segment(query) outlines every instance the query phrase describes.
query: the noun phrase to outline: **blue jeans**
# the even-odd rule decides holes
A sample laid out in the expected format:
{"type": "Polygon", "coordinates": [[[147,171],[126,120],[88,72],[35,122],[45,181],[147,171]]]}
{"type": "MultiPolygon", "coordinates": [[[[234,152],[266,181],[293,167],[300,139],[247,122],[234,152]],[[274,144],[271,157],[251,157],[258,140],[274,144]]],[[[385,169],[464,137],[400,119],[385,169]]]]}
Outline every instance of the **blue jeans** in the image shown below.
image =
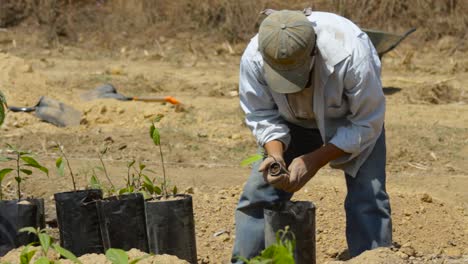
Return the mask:
{"type": "MultiPolygon", "coordinates": [[[[385,168],[386,158],[385,133],[383,129],[371,154],[360,168],[355,178],[345,174],[348,192],[345,200],[346,222],[346,235],[350,256],[354,257],[366,250],[384,246],[391,246],[392,236],[391,209],[385,185],[386,177],[385,168]]],[[[264,247],[264,229],[263,208],[268,205],[277,202],[291,199],[292,194],[275,188],[265,182],[258,170],[261,160],[254,165],[250,176],[245,186],[235,213],[236,229],[236,235],[231,263],[242,263],[235,256],[242,256],[249,259],[260,254],[264,247]]],[[[318,129],[306,129],[290,124],[291,143],[284,155],[287,166],[296,157],[310,152],[322,146],[322,142],[318,129]]]]}

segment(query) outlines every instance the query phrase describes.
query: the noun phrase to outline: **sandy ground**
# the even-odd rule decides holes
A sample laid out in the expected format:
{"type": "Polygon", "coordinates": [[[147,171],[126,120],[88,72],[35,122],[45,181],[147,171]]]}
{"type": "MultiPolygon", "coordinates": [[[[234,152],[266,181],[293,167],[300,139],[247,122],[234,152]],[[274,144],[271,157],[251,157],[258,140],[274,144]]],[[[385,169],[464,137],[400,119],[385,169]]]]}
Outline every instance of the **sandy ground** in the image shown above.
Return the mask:
{"type": "MultiPolygon", "coordinates": [[[[104,158],[115,184],[123,187],[127,161],[135,159],[142,162],[155,171],[151,177],[161,177],[161,166],[157,149],[153,145],[147,133],[152,119],[158,114],[165,115],[160,124],[162,145],[170,181],[181,190],[193,189],[199,263],[226,263],[230,257],[234,234],[233,212],[249,170],[238,165],[241,160],[255,152],[255,143],[249,130],[243,124],[243,116],[239,107],[237,90],[238,62],[242,46],[234,47],[234,52],[220,42],[215,53],[211,49],[195,51],[173,45],[176,40],[166,39],[161,47],[144,49],[123,47],[119,50],[101,51],[69,46],[54,48],[31,47],[24,37],[12,42],[0,41],[0,88],[5,94],[10,105],[32,106],[44,95],[60,100],[82,112],[81,125],[75,127],[59,128],[38,119],[34,114],[9,112],[6,121],[0,129],[0,154],[7,155],[5,143],[34,152],[37,159],[52,169],[49,177],[35,173],[25,181],[24,195],[46,198],[47,204],[47,218],[54,218],[53,193],[72,189],[69,179],[59,177],[53,169],[57,153],[54,149],[55,143],[61,143],[69,156],[80,186],[84,188],[99,161],[97,151],[105,144],[110,148],[104,158]],[[106,100],[82,101],[79,95],[105,83],[113,83],[120,93],[131,96],[174,96],[185,104],[185,112],[167,104],[106,100]],[[213,235],[222,230],[220,237],[213,235]]],[[[468,136],[468,57],[466,53],[449,54],[446,41],[429,46],[417,48],[402,44],[397,50],[386,55],[383,61],[383,82],[387,100],[386,126],[388,153],[388,186],[393,212],[395,250],[375,252],[373,260],[363,258],[362,263],[399,263],[390,259],[394,257],[403,263],[468,263],[468,136]]],[[[345,259],[344,215],[343,202],[346,191],[342,173],[327,167],[321,170],[293,199],[313,201],[317,207],[317,263],[345,259]]],[[[4,181],[4,191],[12,198],[15,192],[13,177],[4,181]]],[[[20,33],[13,30],[0,33],[0,39],[17,38],[20,33]]]]}

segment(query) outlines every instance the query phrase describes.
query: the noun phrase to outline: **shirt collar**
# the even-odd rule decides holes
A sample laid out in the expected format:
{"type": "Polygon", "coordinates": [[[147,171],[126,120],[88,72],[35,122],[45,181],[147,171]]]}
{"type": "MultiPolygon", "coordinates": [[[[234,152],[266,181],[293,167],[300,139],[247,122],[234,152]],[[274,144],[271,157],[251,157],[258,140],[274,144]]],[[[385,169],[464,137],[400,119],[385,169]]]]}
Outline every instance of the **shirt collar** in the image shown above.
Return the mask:
{"type": "Polygon", "coordinates": [[[349,56],[351,54],[347,51],[343,42],[344,40],[344,36],[338,37],[338,32],[334,32],[327,28],[323,28],[315,26],[317,37],[317,46],[320,53],[326,65],[328,70],[332,73],[335,65],[336,65],[343,60],[349,56]]]}

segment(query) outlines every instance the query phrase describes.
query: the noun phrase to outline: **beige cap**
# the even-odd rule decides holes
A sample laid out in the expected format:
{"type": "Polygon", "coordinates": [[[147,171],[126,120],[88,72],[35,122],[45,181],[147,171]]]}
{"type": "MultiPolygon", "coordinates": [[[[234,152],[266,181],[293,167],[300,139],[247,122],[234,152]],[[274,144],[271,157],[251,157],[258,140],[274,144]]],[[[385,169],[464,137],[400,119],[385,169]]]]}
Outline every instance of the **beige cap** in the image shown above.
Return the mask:
{"type": "Polygon", "coordinates": [[[283,10],[275,12],[270,15],[261,23],[259,31],[259,50],[263,56],[264,62],[265,79],[269,87],[273,90],[279,93],[293,93],[301,91],[307,84],[312,66],[312,54],[315,44],[315,32],[312,24],[302,12],[298,11],[283,10]]]}

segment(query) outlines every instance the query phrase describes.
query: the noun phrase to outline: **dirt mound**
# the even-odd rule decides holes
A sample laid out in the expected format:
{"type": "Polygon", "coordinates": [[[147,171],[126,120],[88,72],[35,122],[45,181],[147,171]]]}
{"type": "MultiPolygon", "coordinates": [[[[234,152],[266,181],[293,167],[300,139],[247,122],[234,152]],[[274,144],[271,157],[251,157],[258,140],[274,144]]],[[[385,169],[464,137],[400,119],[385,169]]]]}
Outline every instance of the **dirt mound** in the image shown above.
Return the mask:
{"type": "Polygon", "coordinates": [[[328,264],[360,264],[364,263],[369,264],[412,264],[435,263],[442,263],[461,264],[468,263],[468,255],[464,256],[459,256],[455,257],[451,256],[434,254],[426,256],[415,257],[414,255],[408,256],[405,252],[411,251],[413,249],[396,250],[392,250],[388,248],[378,248],[378,249],[367,251],[357,257],[352,259],[348,261],[334,261],[326,263],[328,264]]]}
{"type": "MultiPolygon", "coordinates": [[[[136,249],[133,249],[127,252],[130,261],[135,259],[142,258],[138,263],[143,264],[159,263],[170,264],[185,264],[189,262],[181,260],[174,256],[166,255],[160,255],[150,256],[146,253],[140,251],[136,249]]],[[[87,254],[77,258],[84,264],[111,264],[104,254],[87,254]]],[[[2,263],[8,263],[15,264],[20,263],[20,255],[24,247],[20,247],[11,251],[1,258],[2,263]]],[[[32,261],[33,262],[42,255],[39,247],[31,247],[30,250],[37,250],[37,251],[32,261]]],[[[49,259],[57,260],[60,258],[55,254],[48,254],[49,259]]],[[[73,262],[69,260],[61,260],[60,263],[67,264],[73,264],[73,262]]]]}

